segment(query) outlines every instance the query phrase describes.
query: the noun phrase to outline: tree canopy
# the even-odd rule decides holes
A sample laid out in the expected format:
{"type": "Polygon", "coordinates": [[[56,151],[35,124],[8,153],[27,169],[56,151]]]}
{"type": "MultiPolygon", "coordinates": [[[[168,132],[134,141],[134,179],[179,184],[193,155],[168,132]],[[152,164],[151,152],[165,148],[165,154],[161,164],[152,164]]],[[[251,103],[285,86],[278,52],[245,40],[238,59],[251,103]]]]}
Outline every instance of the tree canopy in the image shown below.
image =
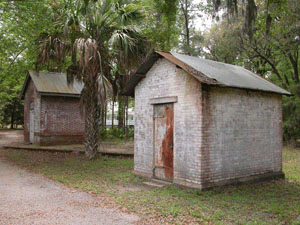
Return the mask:
{"type": "Polygon", "coordinates": [[[27,71],[32,68],[36,59],[37,50],[36,43],[41,33],[46,29],[51,28],[51,22],[48,18],[48,7],[45,1],[20,1],[16,2],[12,1],[2,1],[0,4],[0,81],[0,124],[11,124],[11,128],[15,124],[22,124],[23,121],[22,116],[22,103],[20,100],[19,96],[27,71]]]}
{"type": "Polygon", "coordinates": [[[300,34],[299,19],[300,2],[292,0],[278,1],[269,0],[267,1],[257,1],[255,22],[252,27],[252,33],[245,32],[245,26],[243,22],[243,15],[236,15],[237,19],[224,19],[215,25],[206,36],[205,41],[206,57],[223,62],[245,66],[293,93],[296,96],[283,99],[284,133],[285,140],[296,139],[300,137],[299,97],[300,88],[299,81],[299,70],[300,60],[299,56],[300,34]]]}
{"type": "MultiPolygon", "coordinates": [[[[28,69],[36,69],[67,72],[70,82],[73,78],[87,81],[87,74],[95,74],[94,80],[112,87],[112,101],[119,101],[119,124],[122,124],[127,101],[120,93],[129,77],[150,51],[154,48],[161,50],[174,50],[185,54],[198,56],[233,64],[241,65],[258,73],[293,93],[294,97],[284,98],[283,104],[284,126],[284,135],[286,140],[300,138],[299,117],[300,105],[299,50],[300,38],[299,17],[300,5],[299,1],[293,0],[225,0],[208,0],[207,4],[188,0],[49,0],[27,0],[23,1],[0,1],[0,118],[1,124],[22,124],[22,103],[19,96],[28,69]],[[195,21],[201,17],[206,18],[208,14],[215,22],[212,28],[204,33],[197,28],[195,21]],[[93,62],[94,71],[88,71],[90,53],[86,54],[88,50],[94,49],[93,62]]],[[[103,122],[105,116],[105,102],[97,113],[103,122]]],[[[107,92],[102,89],[102,94],[107,92]]]]}

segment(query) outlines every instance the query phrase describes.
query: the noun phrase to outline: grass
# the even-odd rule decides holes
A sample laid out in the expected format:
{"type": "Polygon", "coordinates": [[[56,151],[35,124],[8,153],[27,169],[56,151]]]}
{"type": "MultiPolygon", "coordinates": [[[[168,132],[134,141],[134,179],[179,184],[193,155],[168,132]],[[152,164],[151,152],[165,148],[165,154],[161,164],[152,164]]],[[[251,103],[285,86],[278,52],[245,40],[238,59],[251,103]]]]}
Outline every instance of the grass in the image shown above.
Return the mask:
{"type": "Polygon", "coordinates": [[[143,223],[166,224],[300,224],[300,220],[295,219],[299,217],[300,211],[300,150],[285,147],[283,154],[283,169],[287,179],[253,184],[217,188],[207,191],[203,191],[187,189],[182,189],[174,185],[170,185],[162,189],[148,189],[141,185],[144,180],[132,174],[133,160],[128,158],[111,158],[105,157],[90,161],[85,160],[79,155],[56,153],[21,151],[1,151],[0,153],[13,162],[31,171],[39,173],[75,188],[110,197],[119,205],[141,216],[143,223]]]}
{"type": "Polygon", "coordinates": [[[105,139],[99,139],[102,141],[104,140],[106,142],[119,143],[123,144],[121,143],[128,142],[132,142],[134,139],[132,137],[128,138],[124,139],[126,138],[112,137],[105,137],[105,139]]]}
{"type": "Polygon", "coordinates": [[[283,154],[283,170],[285,173],[287,179],[291,179],[296,182],[299,183],[300,183],[300,149],[290,148],[285,148],[283,154]]]}
{"type": "Polygon", "coordinates": [[[2,151],[3,154],[10,160],[20,166],[33,172],[40,173],[50,178],[58,181],[66,185],[95,193],[104,193],[109,191],[107,190],[112,190],[116,186],[131,186],[140,183],[144,179],[135,176],[131,173],[133,165],[133,160],[129,158],[120,158],[104,157],[89,161],[85,160],[83,156],[79,154],[42,152],[12,150],[10,151],[2,151]]]}

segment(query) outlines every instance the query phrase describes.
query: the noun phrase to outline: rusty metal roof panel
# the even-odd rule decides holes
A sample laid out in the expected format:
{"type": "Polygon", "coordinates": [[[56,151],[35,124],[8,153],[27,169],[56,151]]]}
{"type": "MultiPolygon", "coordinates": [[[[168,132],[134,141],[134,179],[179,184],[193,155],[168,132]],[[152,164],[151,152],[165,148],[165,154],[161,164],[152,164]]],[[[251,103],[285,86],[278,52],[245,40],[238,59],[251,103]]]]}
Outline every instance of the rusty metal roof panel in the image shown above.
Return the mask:
{"type": "MultiPolygon", "coordinates": [[[[217,85],[228,87],[232,87],[237,88],[254,90],[261,91],[277,93],[285,95],[291,95],[291,93],[279,87],[271,82],[260,76],[242,67],[223,63],[191,56],[171,52],[166,54],[172,55],[173,57],[204,75],[211,80],[215,80],[217,85]]],[[[162,53],[157,51],[159,54],[163,55],[162,53]]]]}
{"type": "Polygon", "coordinates": [[[75,96],[80,96],[82,90],[84,85],[83,82],[82,82],[75,80],[70,84],[68,84],[67,79],[66,73],[49,72],[43,71],[29,71],[29,74],[35,85],[39,93],[47,95],[54,95],[75,96]]]}

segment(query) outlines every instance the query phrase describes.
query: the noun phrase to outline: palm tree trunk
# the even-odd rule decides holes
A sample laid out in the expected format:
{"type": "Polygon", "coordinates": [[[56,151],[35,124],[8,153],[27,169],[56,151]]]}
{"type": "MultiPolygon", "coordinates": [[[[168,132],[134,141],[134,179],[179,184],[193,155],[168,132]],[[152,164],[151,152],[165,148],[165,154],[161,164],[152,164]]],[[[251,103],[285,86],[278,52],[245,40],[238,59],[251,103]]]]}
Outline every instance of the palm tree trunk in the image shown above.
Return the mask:
{"type": "Polygon", "coordinates": [[[93,159],[98,152],[99,125],[99,114],[94,112],[98,110],[96,109],[95,108],[95,104],[91,104],[86,107],[86,112],[87,114],[85,120],[85,128],[86,132],[84,144],[85,144],[85,150],[86,148],[85,154],[88,159],[93,159]]]}
{"type": "Polygon", "coordinates": [[[118,129],[122,129],[124,126],[124,101],[123,96],[120,96],[119,94],[118,99],[118,129]]]}
{"type": "Polygon", "coordinates": [[[106,129],[107,125],[107,109],[108,111],[107,102],[105,105],[104,116],[103,130],[104,129],[106,129]]]}
{"type": "Polygon", "coordinates": [[[99,103],[97,91],[98,90],[97,83],[98,82],[90,82],[85,84],[86,85],[85,102],[85,131],[86,131],[84,143],[85,145],[85,154],[88,159],[92,159],[95,157],[98,152],[99,140],[100,119],[101,113],[101,109],[99,103]]]}
{"type": "Polygon", "coordinates": [[[111,116],[112,120],[112,125],[111,125],[113,130],[114,126],[114,109],[115,101],[115,97],[113,94],[112,108],[112,118],[111,116]]]}

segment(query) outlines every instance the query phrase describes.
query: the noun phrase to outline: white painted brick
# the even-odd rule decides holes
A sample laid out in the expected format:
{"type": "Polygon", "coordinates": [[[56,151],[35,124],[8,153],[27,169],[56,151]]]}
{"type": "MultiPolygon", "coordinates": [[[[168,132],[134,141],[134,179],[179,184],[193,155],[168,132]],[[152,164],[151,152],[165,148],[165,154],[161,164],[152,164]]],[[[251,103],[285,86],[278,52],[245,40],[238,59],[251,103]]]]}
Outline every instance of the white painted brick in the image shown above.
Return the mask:
{"type": "Polygon", "coordinates": [[[153,170],[153,107],[150,103],[150,99],[164,97],[177,96],[178,100],[174,105],[174,183],[193,187],[204,188],[227,182],[236,178],[242,178],[269,172],[281,172],[282,137],[281,120],[281,95],[227,88],[211,87],[208,91],[202,90],[202,85],[195,78],[165,59],[159,59],[148,72],[146,76],[135,88],[135,139],[134,170],[138,173],[152,176],[153,170]]]}
{"type": "Polygon", "coordinates": [[[200,182],[200,158],[195,158],[195,155],[199,154],[201,143],[200,135],[201,131],[201,115],[200,113],[201,87],[200,83],[173,64],[164,59],[160,59],[155,63],[146,76],[137,86],[135,90],[135,110],[136,114],[135,125],[135,165],[134,170],[147,173],[152,175],[153,159],[153,105],[149,104],[149,99],[154,98],[170,96],[178,96],[178,102],[174,104],[174,179],[180,179],[185,180],[189,177],[195,177],[194,182],[200,182]],[[194,111],[194,116],[189,112],[194,111]]]}

